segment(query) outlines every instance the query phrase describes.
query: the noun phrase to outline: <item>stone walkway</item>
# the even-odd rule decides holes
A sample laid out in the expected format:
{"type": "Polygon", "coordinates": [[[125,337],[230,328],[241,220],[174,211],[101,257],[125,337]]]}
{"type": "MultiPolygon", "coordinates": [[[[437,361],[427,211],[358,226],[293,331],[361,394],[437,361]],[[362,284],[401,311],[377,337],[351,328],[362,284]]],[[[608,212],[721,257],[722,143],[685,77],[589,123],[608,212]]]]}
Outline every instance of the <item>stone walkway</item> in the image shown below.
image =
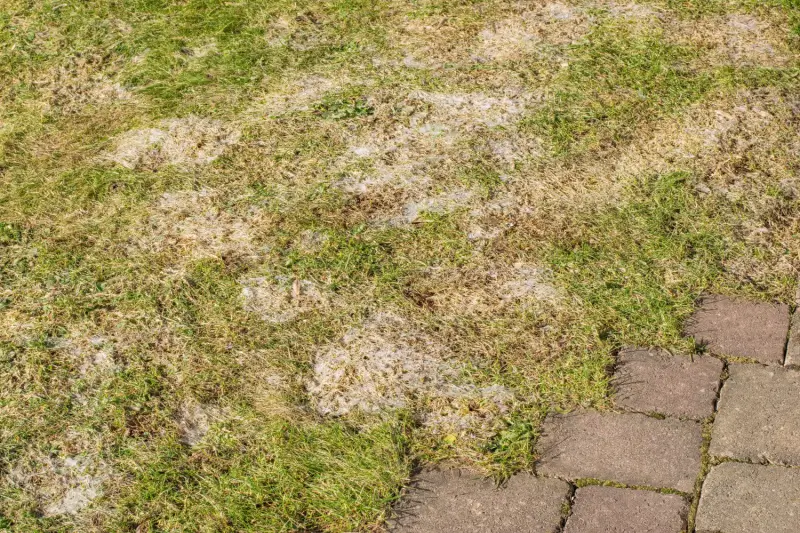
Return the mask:
{"type": "Polygon", "coordinates": [[[613,377],[615,412],[581,410],[564,415],[552,414],[546,418],[537,447],[536,475],[518,474],[499,490],[490,482],[465,472],[429,470],[416,477],[390,528],[397,533],[471,532],[480,533],[670,533],[800,533],[800,350],[800,311],[791,320],[789,307],[712,296],[704,300],[685,330],[709,355],[679,355],[656,349],[631,349],[620,352],[613,377]]]}

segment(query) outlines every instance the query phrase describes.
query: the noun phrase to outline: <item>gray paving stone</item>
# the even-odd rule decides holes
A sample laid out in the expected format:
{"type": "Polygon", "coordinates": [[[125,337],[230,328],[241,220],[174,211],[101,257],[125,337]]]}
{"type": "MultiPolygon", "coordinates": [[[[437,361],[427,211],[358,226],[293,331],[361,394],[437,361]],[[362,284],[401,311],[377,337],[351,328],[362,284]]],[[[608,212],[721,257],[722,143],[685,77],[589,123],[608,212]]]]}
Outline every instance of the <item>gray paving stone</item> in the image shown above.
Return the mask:
{"type": "Polygon", "coordinates": [[[686,334],[692,336],[697,343],[705,344],[710,352],[718,355],[749,358],[765,364],[782,364],[789,323],[789,309],[787,305],[755,302],[716,296],[703,298],[700,308],[688,323],[685,329],[686,334]]]}
{"type": "Polygon", "coordinates": [[[763,367],[758,365],[743,364],[729,366],[730,377],[726,381],[721,391],[718,412],[715,418],[709,452],[712,456],[726,457],[753,462],[766,462],[800,466],[800,371],[774,367],[763,367]]]}
{"type": "Polygon", "coordinates": [[[688,510],[687,501],[681,496],[674,494],[663,494],[647,491],[598,486],[589,486],[577,489],[571,515],[566,524],[564,533],[681,533],[685,529],[688,510]]]}
{"type": "Polygon", "coordinates": [[[615,401],[616,405],[625,409],[648,413],[654,412],[672,416],[699,419],[709,416],[713,412],[723,367],[722,361],[708,356],[691,356],[672,355],[665,351],[656,349],[631,349],[620,352],[614,378],[614,384],[616,391],[615,401]]]}
{"type": "Polygon", "coordinates": [[[800,470],[777,466],[766,466],[727,462],[713,468],[704,482],[696,520],[696,533],[797,533],[800,529],[800,470]]]}
{"type": "Polygon", "coordinates": [[[539,473],[570,480],[588,478],[620,482],[624,484],[674,489],[686,492],[691,492],[700,469],[702,440],[700,424],[691,420],[657,419],[639,414],[602,413],[594,411],[581,411],[567,415],[551,415],[547,417],[537,448],[540,458],[536,468],[539,473]]]}
{"type": "Polygon", "coordinates": [[[413,480],[411,489],[397,510],[397,516],[389,529],[394,533],[554,533],[558,531],[562,520],[561,509],[569,494],[569,485],[562,480],[539,478],[525,474],[513,476],[504,487],[497,489],[493,482],[458,470],[432,470],[423,472],[413,480]]]}

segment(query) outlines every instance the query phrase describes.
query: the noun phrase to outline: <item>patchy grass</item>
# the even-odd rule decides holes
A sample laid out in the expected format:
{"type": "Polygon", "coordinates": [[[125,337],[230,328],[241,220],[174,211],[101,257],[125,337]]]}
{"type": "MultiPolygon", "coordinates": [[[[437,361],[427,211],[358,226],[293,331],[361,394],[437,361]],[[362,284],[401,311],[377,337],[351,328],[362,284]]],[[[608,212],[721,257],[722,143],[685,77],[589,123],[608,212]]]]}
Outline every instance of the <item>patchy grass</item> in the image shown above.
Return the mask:
{"type": "Polygon", "coordinates": [[[430,462],[452,462],[501,478],[531,467],[541,422],[547,410],[609,406],[609,368],[616,350],[629,343],[693,351],[679,331],[697,296],[707,291],[792,302],[800,252],[798,7],[794,0],[602,2],[402,1],[247,2],[138,0],[131,2],[7,2],[0,19],[0,306],[0,531],[380,531],[414,466],[430,462]]]}

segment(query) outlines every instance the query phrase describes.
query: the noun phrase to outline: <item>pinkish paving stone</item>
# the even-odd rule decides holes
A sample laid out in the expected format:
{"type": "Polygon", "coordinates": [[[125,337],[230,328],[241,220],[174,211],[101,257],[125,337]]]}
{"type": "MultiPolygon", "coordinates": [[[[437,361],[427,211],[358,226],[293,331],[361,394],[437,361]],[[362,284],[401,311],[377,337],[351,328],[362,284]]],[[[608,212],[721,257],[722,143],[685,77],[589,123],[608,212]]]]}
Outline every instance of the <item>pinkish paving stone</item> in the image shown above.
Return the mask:
{"type": "Polygon", "coordinates": [[[682,496],[674,494],[665,494],[649,491],[600,486],[588,486],[577,489],[571,514],[566,524],[564,533],[680,533],[685,530],[688,507],[687,501],[682,496]]]}
{"type": "Polygon", "coordinates": [[[783,363],[785,346],[789,327],[789,309],[787,305],[748,301],[719,296],[709,296],[702,300],[700,307],[685,328],[686,334],[694,338],[697,343],[705,345],[710,352],[717,355],[752,359],[761,363],[779,365],[783,363]]]}
{"type": "Polygon", "coordinates": [[[670,488],[685,492],[691,492],[700,469],[702,440],[701,427],[697,422],[668,419],[660,420],[639,414],[602,413],[594,411],[579,411],[568,415],[551,415],[547,417],[537,447],[540,458],[536,468],[538,473],[570,480],[590,478],[627,484],[660,488],[670,488]]]}
{"type": "Polygon", "coordinates": [[[728,462],[712,468],[703,485],[696,521],[695,533],[797,533],[800,529],[800,470],[793,468],[757,465],[728,462]]]}
{"type": "Polygon", "coordinates": [[[800,465],[800,371],[788,369],[748,364],[734,364],[729,367],[730,375],[723,386],[720,397],[718,412],[715,418],[709,452],[713,456],[730,458],[750,462],[768,462],[796,466],[800,465]]]}
{"type": "Polygon", "coordinates": [[[712,414],[720,382],[723,365],[721,360],[708,356],[700,356],[672,355],[664,350],[654,349],[630,349],[620,352],[614,378],[614,386],[616,390],[615,404],[624,409],[646,413],[655,413],[684,418],[702,419],[712,414]]]}
{"type": "Polygon", "coordinates": [[[493,482],[478,476],[457,470],[427,470],[412,479],[412,487],[397,509],[397,516],[390,525],[390,532],[399,533],[556,533],[560,528],[562,518],[561,511],[570,491],[568,483],[555,479],[538,478],[528,474],[519,474],[511,478],[504,487],[497,488],[493,482]]]}

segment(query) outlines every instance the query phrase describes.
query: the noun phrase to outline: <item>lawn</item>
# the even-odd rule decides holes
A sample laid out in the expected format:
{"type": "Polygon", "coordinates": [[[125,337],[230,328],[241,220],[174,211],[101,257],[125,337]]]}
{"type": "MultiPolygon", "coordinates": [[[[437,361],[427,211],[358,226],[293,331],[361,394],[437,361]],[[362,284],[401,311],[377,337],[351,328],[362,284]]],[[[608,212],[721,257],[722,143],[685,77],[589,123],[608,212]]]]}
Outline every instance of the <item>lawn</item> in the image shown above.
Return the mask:
{"type": "Polygon", "coordinates": [[[0,0],[0,532],[381,532],[414,469],[431,464],[457,465],[501,480],[533,466],[541,423],[547,411],[610,407],[609,368],[623,346],[657,346],[690,354],[700,350],[680,333],[700,294],[712,292],[794,304],[800,258],[800,4],[797,0],[641,0],[640,4],[595,0],[513,2],[505,0],[55,0],[0,0]]]}

